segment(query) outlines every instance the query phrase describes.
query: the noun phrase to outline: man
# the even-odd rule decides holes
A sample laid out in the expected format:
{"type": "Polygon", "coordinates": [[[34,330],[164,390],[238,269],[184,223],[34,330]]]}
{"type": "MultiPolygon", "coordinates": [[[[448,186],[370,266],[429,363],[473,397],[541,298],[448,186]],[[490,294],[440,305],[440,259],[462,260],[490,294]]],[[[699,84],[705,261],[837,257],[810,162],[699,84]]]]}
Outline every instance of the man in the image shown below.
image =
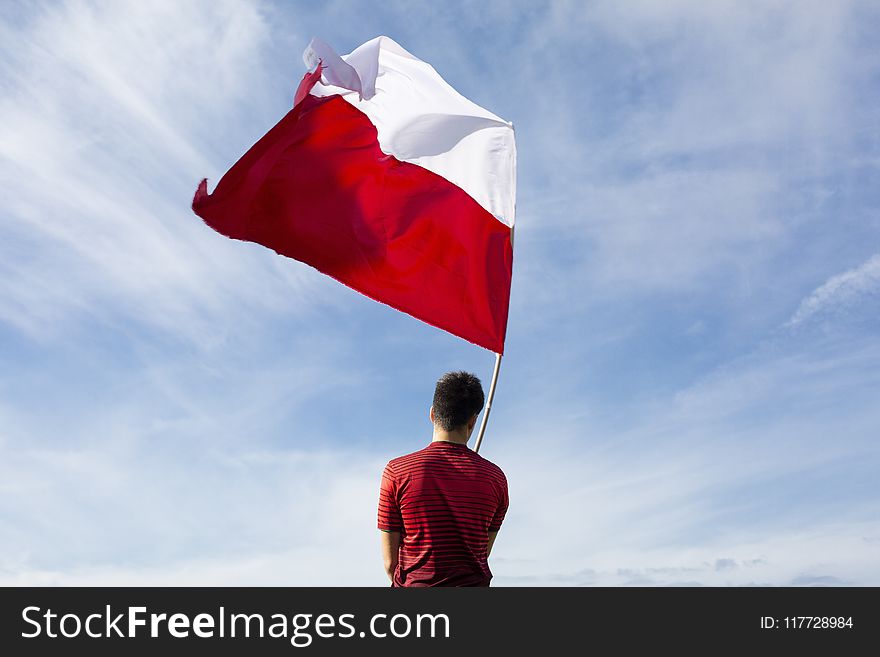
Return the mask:
{"type": "Polygon", "coordinates": [[[484,402],[483,389],[478,378],[466,372],[451,372],[443,375],[437,383],[429,417],[434,427],[431,444],[419,451],[391,460],[384,469],[381,480],[378,510],[378,519],[385,569],[394,587],[450,586],[488,586],[492,576],[487,560],[508,507],[508,490],[505,475],[499,467],[472,451],[467,445],[484,402]]]}

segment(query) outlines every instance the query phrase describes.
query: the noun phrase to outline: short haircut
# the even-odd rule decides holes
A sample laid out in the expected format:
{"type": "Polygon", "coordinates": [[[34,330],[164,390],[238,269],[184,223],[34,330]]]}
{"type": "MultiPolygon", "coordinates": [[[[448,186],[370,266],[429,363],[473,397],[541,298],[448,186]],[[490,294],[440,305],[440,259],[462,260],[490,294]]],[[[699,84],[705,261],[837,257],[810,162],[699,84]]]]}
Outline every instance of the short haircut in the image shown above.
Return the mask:
{"type": "Polygon", "coordinates": [[[475,375],[462,371],[445,373],[437,382],[433,399],[434,422],[445,431],[453,431],[465,426],[472,417],[482,409],[484,402],[484,395],[480,380],[475,375]]]}

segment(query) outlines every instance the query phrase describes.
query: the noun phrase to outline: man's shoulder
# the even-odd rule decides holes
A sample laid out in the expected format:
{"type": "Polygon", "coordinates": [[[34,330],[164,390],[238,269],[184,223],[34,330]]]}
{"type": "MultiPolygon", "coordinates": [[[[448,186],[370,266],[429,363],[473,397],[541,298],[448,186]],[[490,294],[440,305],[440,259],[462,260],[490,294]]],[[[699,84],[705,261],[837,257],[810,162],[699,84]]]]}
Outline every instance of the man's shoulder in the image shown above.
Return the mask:
{"type": "Polygon", "coordinates": [[[423,459],[426,457],[428,452],[426,448],[422,448],[413,452],[408,453],[394,458],[389,461],[386,467],[393,471],[397,471],[423,459]]]}
{"type": "Polygon", "coordinates": [[[483,466],[488,471],[492,473],[501,479],[506,481],[506,477],[501,467],[496,464],[495,463],[476,453],[473,454],[479,461],[483,466]]]}

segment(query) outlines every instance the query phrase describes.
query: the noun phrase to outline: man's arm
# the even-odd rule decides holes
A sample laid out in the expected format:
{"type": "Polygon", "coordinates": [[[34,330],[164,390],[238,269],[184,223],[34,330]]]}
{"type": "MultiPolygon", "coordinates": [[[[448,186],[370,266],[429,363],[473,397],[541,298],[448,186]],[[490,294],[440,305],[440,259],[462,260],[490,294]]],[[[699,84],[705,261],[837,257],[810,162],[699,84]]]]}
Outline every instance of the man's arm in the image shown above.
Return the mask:
{"type": "Polygon", "coordinates": [[[377,525],[381,536],[381,549],[385,570],[392,582],[394,574],[398,564],[398,556],[403,523],[398,500],[396,477],[390,461],[383,471],[380,484],[377,525]]]}
{"type": "Polygon", "coordinates": [[[385,571],[391,581],[393,582],[393,577],[398,563],[401,532],[397,531],[384,531],[380,530],[381,540],[381,548],[385,571]]]}
{"type": "Polygon", "coordinates": [[[493,545],[499,531],[489,531],[488,534],[487,553],[487,557],[490,555],[493,545]]]}
{"type": "Polygon", "coordinates": [[[487,548],[487,558],[490,554],[499,530],[506,515],[508,509],[509,503],[508,487],[506,478],[503,473],[499,471],[501,478],[498,501],[498,505],[489,526],[487,548]]]}

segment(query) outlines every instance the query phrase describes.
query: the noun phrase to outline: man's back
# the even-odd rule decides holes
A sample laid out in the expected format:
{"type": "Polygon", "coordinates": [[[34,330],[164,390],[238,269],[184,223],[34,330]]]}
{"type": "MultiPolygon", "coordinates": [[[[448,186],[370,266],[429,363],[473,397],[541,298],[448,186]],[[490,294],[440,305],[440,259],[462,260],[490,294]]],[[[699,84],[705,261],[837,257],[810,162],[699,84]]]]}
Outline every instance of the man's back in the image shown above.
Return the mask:
{"type": "Polygon", "coordinates": [[[508,490],[505,476],[499,467],[475,453],[464,444],[437,439],[422,450],[391,460],[383,472],[380,489],[378,523],[379,530],[401,533],[399,560],[393,575],[393,586],[487,586],[492,576],[487,561],[488,532],[498,532],[508,506],[508,490]]]}

